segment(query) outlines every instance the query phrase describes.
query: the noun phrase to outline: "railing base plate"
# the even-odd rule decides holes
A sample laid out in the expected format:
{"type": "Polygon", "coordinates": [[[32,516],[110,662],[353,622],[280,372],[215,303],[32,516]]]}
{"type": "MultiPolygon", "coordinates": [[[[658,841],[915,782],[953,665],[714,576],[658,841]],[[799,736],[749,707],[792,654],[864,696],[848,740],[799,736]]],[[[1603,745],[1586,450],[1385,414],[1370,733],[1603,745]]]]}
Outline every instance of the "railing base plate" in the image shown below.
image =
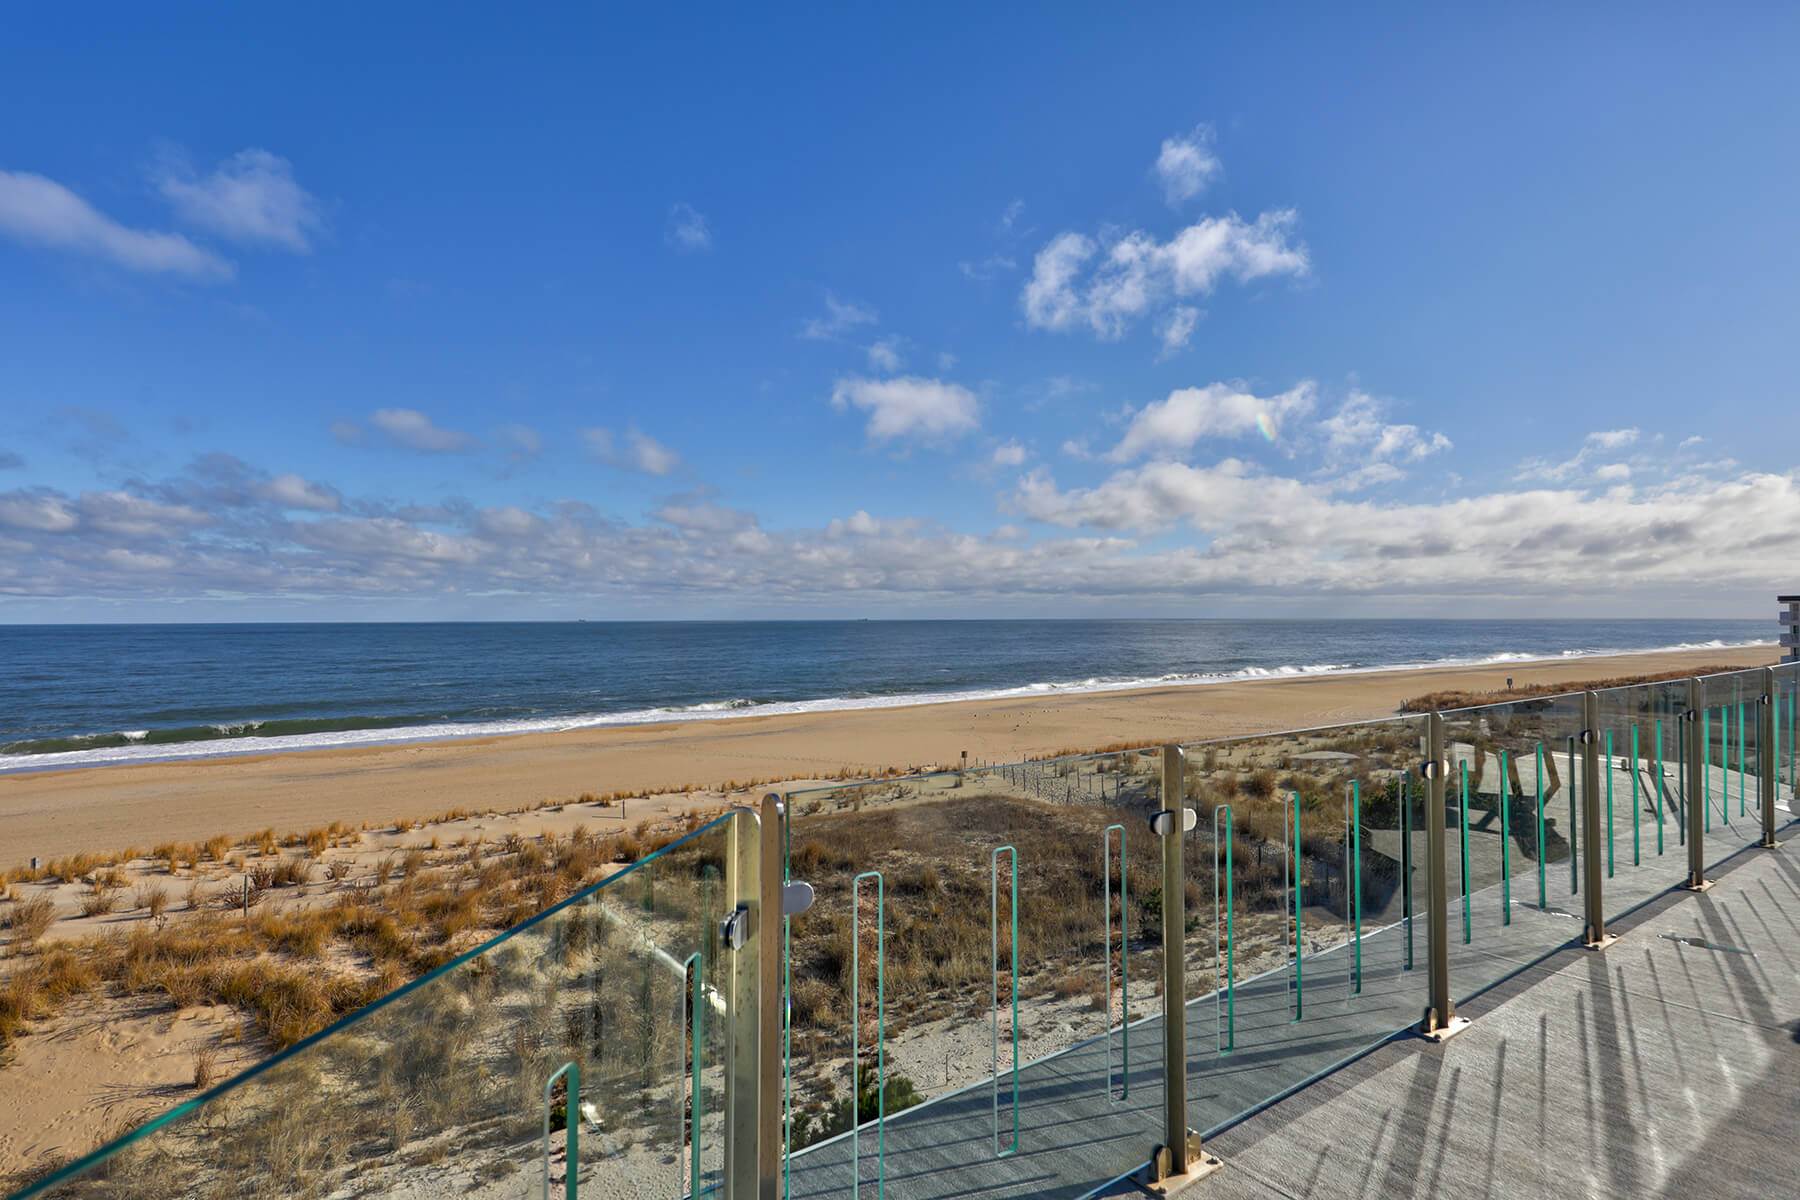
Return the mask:
{"type": "Polygon", "coordinates": [[[1434,1043],[1443,1043],[1470,1027],[1472,1021],[1468,1018],[1459,1016],[1451,1019],[1447,1025],[1434,1029],[1421,1026],[1418,1032],[1421,1037],[1434,1043]]]}
{"type": "Polygon", "coordinates": [[[1619,940],[1618,935],[1608,934],[1596,941],[1583,940],[1581,944],[1584,949],[1595,951],[1600,951],[1604,950],[1619,940]]]}
{"type": "Polygon", "coordinates": [[[1684,890],[1697,893],[1703,893],[1711,890],[1717,882],[1708,878],[1697,883],[1688,882],[1682,885],[1684,890]]]}
{"type": "Polygon", "coordinates": [[[1159,1196],[1170,1196],[1219,1170],[1224,1165],[1220,1159],[1203,1151],[1192,1157],[1187,1171],[1180,1174],[1164,1175],[1159,1178],[1150,1178],[1166,1170],[1169,1156],[1166,1149],[1159,1147],[1151,1163],[1145,1167],[1139,1180],[1140,1186],[1159,1196]]]}

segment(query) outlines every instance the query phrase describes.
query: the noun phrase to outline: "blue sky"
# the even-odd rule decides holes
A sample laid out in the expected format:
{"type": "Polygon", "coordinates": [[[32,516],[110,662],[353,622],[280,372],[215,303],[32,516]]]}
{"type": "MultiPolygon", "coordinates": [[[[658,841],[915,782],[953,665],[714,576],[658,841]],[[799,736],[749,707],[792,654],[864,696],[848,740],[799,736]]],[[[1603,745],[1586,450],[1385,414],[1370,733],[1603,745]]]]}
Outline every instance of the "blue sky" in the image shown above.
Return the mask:
{"type": "Polygon", "coordinates": [[[64,5],[10,16],[0,66],[0,620],[1083,615],[1761,615],[1800,550],[1800,484],[1790,428],[1797,301],[1795,15],[1777,7],[1536,7],[1453,17],[1430,9],[958,6],[749,14],[735,7],[626,14],[448,6],[411,12],[64,5]]]}

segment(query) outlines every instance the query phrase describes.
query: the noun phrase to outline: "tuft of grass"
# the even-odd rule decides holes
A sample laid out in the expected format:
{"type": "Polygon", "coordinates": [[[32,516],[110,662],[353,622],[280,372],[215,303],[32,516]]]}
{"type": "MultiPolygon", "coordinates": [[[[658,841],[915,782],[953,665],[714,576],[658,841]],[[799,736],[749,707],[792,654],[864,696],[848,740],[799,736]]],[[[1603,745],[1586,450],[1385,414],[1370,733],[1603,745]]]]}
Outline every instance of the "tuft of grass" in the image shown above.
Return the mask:
{"type": "Polygon", "coordinates": [[[117,894],[114,889],[96,887],[80,900],[80,909],[83,915],[90,917],[112,913],[118,906],[117,894]]]}
{"type": "Polygon", "coordinates": [[[229,837],[222,835],[217,835],[204,842],[204,849],[207,856],[215,862],[224,863],[232,847],[232,842],[229,837]]]}
{"type": "Polygon", "coordinates": [[[54,903],[49,896],[38,896],[15,904],[8,914],[7,922],[24,945],[34,945],[48,929],[54,918],[54,903]]]}
{"type": "Polygon", "coordinates": [[[141,884],[135,889],[133,897],[133,908],[146,910],[151,919],[159,919],[164,915],[168,904],[168,891],[163,886],[154,884],[141,884]]]}
{"type": "Polygon", "coordinates": [[[216,1081],[218,1072],[217,1051],[211,1044],[204,1044],[196,1052],[194,1061],[193,1086],[197,1091],[205,1091],[216,1081]]]}

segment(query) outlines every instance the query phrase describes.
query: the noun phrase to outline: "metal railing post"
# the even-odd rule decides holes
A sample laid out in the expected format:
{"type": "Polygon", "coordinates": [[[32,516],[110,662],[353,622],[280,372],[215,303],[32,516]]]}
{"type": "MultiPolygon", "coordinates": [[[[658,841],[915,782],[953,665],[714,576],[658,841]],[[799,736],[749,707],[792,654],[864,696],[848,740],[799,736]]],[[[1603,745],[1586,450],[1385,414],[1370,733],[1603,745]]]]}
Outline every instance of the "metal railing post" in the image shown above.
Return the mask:
{"type": "Polygon", "coordinates": [[[1610,841],[1610,828],[1602,839],[1601,830],[1599,699],[1597,692],[1587,691],[1582,696],[1582,729],[1580,740],[1583,746],[1581,819],[1583,827],[1582,848],[1586,921],[1582,942],[1588,949],[1601,950],[1616,939],[1606,934],[1602,898],[1603,876],[1603,840],[1610,841]]]}
{"type": "Polygon", "coordinates": [[[724,968],[727,1005],[726,1030],[724,1189],[727,1197],[740,1199],[755,1194],[758,1086],[760,1077],[758,1016],[760,979],[757,963],[760,889],[761,831],[757,815],[745,808],[733,813],[727,864],[727,895],[732,909],[720,931],[720,965],[724,968]]]}
{"type": "Polygon", "coordinates": [[[1776,737],[1777,682],[1774,668],[1764,667],[1764,691],[1758,701],[1757,768],[1762,824],[1761,847],[1774,848],[1780,844],[1775,839],[1778,759],[1776,737]]]}
{"type": "Polygon", "coordinates": [[[1162,854],[1161,889],[1162,914],[1165,1131],[1162,1145],[1157,1149],[1145,1178],[1154,1191],[1164,1192],[1210,1173],[1220,1165],[1219,1160],[1203,1152],[1199,1135],[1190,1132],[1187,1122],[1185,966],[1185,835],[1197,822],[1197,813],[1184,807],[1184,751],[1176,744],[1162,746],[1162,810],[1151,815],[1151,830],[1160,837],[1162,854]]]}
{"type": "Polygon", "coordinates": [[[1420,771],[1426,783],[1426,803],[1428,894],[1427,909],[1429,976],[1429,1003],[1419,1030],[1424,1037],[1439,1041],[1445,1040],[1467,1026],[1468,1020],[1456,1016],[1449,983],[1449,930],[1446,867],[1445,789],[1449,770],[1443,721],[1440,713],[1432,712],[1427,719],[1426,759],[1420,771]]]}
{"type": "Polygon", "coordinates": [[[1705,779],[1701,721],[1703,684],[1696,678],[1688,680],[1687,707],[1682,715],[1682,741],[1685,756],[1686,832],[1689,870],[1685,888],[1695,891],[1706,891],[1714,885],[1705,876],[1705,856],[1704,841],[1706,812],[1705,779]]]}
{"type": "Polygon", "coordinates": [[[728,1200],[776,1200],[780,1193],[781,1103],[781,1064],[780,1057],[782,873],[780,855],[780,797],[770,794],[754,809],[738,809],[732,822],[726,886],[733,909],[719,930],[727,999],[726,1040],[724,1194],[728,1200]]]}

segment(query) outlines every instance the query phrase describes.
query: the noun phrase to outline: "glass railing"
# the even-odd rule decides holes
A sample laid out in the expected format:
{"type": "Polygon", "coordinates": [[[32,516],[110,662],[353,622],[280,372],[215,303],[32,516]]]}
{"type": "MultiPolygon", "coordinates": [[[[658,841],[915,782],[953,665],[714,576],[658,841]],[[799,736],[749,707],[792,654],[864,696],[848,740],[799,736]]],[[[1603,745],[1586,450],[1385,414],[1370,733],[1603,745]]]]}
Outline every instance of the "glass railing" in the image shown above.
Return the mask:
{"type": "Polygon", "coordinates": [[[488,1197],[563,1195],[674,1197],[714,1190],[723,1176],[723,993],[717,983],[718,929],[725,905],[722,873],[732,813],[673,844],[25,1190],[20,1196],[111,1197],[413,1195],[448,1186],[488,1197]]]}
{"type": "Polygon", "coordinates": [[[1160,1034],[1151,1025],[1161,1006],[1160,846],[1141,815],[1160,790],[1159,755],[1131,752],[1023,763],[792,793],[786,797],[788,872],[816,889],[812,910],[788,923],[787,1194],[795,1198],[846,1195],[858,1186],[916,1198],[980,1193],[1029,1179],[1031,1194],[1079,1196],[1134,1169],[1160,1132],[1164,1102],[1160,1034]]]}
{"type": "Polygon", "coordinates": [[[1143,1166],[1182,1127],[1195,1142],[1420,1021],[1437,1034],[1454,1006],[1573,942],[1601,943],[1605,925],[1794,823],[1800,667],[1787,666],[1298,731],[893,778],[799,791],[728,815],[21,1193],[90,1196],[421,1194],[434,1188],[492,1196],[690,1196],[775,1186],[787,1197],[1025,1195],[1079,1198],[1143,1166]]]}
{"type": "Polygon", "coordinates": [[[1421,1004],[1409,976],[1422,962],[1411,914],[1424,903],[1412,886],[1425,870],[1417,768],[1425,717],[1185,745],[1185,796],[1198,815],[1186,842],[1188,892],[1186,957],[1188,1122],[1203,1131],[1219,1127],[1417,1021],[1421,1004]]]}

